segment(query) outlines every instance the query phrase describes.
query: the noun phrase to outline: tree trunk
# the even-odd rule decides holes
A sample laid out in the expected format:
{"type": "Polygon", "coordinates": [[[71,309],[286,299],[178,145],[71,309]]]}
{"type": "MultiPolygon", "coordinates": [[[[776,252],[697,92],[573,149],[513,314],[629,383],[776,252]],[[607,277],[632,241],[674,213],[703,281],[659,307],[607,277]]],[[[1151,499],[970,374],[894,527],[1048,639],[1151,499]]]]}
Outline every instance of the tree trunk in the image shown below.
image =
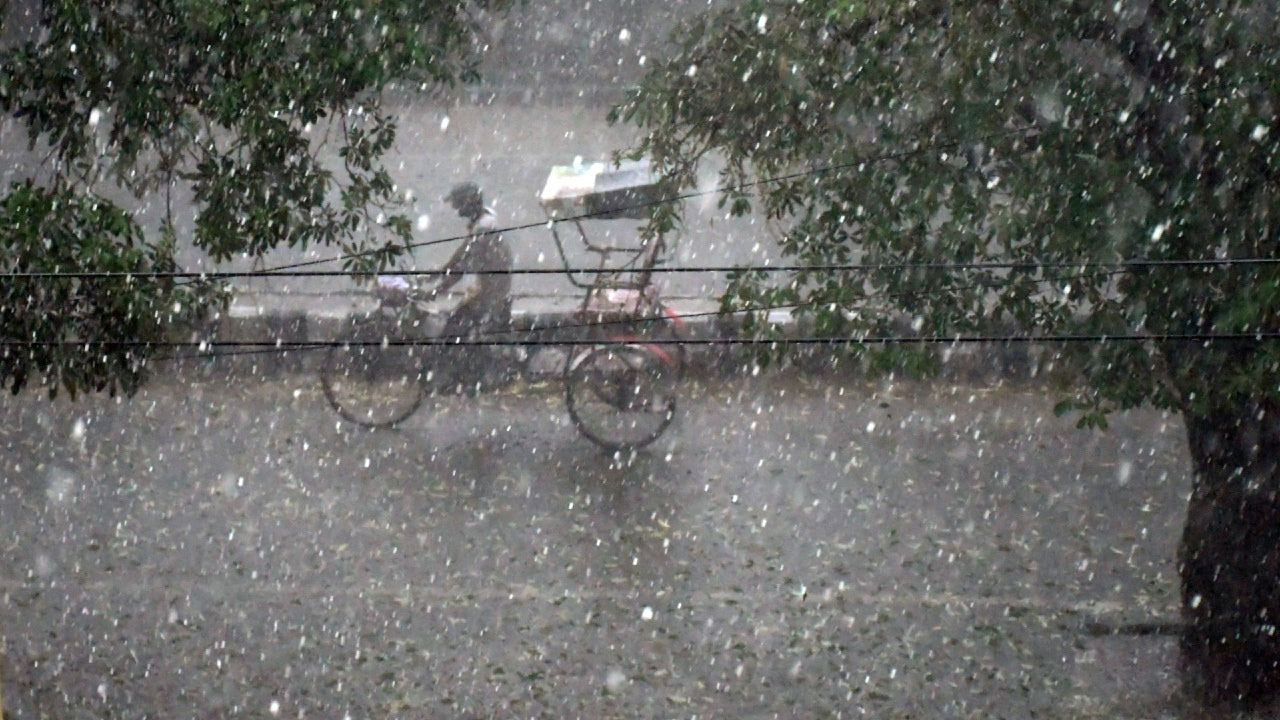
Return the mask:
{"type": "Polygon", "coordinates": [[[1252,709],[1275,699],[1280,688],[1280,511],[1280,403],[1268,400],[1203,415],[1186,414],[1185,421],[1196,476],[1178,556],[1181,572],[1184,629],[1181,640],[1184,676],[1190,689],[1211,707],[1225,704],[1252,709]]]}

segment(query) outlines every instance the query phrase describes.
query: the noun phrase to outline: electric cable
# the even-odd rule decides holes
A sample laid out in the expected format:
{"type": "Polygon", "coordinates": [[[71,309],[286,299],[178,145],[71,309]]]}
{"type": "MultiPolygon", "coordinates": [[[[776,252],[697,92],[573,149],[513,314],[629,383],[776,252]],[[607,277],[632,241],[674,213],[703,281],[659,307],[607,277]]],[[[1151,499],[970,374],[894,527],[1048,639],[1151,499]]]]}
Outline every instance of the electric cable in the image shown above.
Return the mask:
{"type": "MultiPolygon", "coordinates": [[[[489,230],[406,244],[405,250],[462,241],[475,237],[549,226],[556,223],[588,219],[690,199],[716,193],[735,191],[881,162],[905,158],[933,151],[984,142],[995,138],[1042,129],[1034,123],[973,138],[936,143],[893,152],[728,186],[689,192],[602,211],[589,212],[489,230]]],[[[905,269],[1000,269],[1023,270],[1057,267],[1115,266],[1124,265],[1131,267],[1269,264],[1280,263],[1280,258],[1214,258],[1201,260],[1136,260],[1091,262],[1031,262],[1023,261],[980,263],[898,263],[803,266],[748,266],[656,267],[650,270],[655,273],[850,271],[905,269]]],[[[69,272],[51,271],[9,272],[0,275],[10,279],[63,277],[84,279],[119,277],[147,277],[198,280],[244,277],[298,277],[351,276],[351,271],[296,271],[296,269],[375,254],[382,250],[371,250],[247,271],[219,271],[69,272]]],[[[382,271],[364,274],[380,276],[523,274],[601,274],[618,271],[610,268],[521,268],[450,273],[442,270],[382,271]]]]}
{"type": "MultiPolygon", "coordinates": [[[[909,263],[903,262],[806,265],[779,265],[657,266],[645,272],[656,274],[809,272],[868,272],[894,270],[1004,270],[1023,271],[1071,268],[1096,268],[1131,269],[1173,267],[1206,267],[1263,266],[1280,264],[1280,257],[1248,257],[1242,258],[1166,259],[1139,259],[1108,261],[1005,261],[938,263],[909,263]]],[[[273,277],[351,277],[354,273],[347,271],[249,271],[154,271],[132,272],[110,271],[20,271],[0,273],[0,277],[8,279],[40,279],[173,278],[207,280],[273,277]]],[[[517,268],[462,271],[448,271],[439,269],[382,271],[358,275],[372,277],[465,276],[476,275],[605,275],[630,271],[623,268],[552,267],[548,268],[517,268]]]]}
{"type": "MultiPolygon", "coordinates": [[[[1037,127],[1031,125],[997,132],[971,139],[951,141],[873,156],[869,156],[853,161],[825,166],[774,177],[760,179],[732,186],[692,191],[600,211],[587,212],[478,232],[425,241],[406,243],[403,249],[408,250],[463,241],[476,237],[550,226],[557,223],[582,221],[651,208],[662,204],[675,203],[717,193],[745,190],[756,187],[876,163],[900,159],[938,150],[984,142],[1001,136],[1029,132],[1037,127]]],[[[382,252],[378,249],[292,263],[267,268],[262,272],[275,272],[358,258],[382,252]]]]}
{"type": "MultiPolygon", "coordinates": [[[[659,314],[616,320],[603,320],[551,325],[540,328],[519,329],[515,328],[485,330],[478,333],[466,335],[442,335],[435,338],[445,340],[472,337],[491,337],[542,331],[589,330],[612,326],[624,326],[631,327],[704,317],[721,317],[731,315],[762,313],[778,310],[790,310],[829,304],[820,300],[799,302],[678,314],[674,316],[659,314]]],[[[215,359],[220,357],[287,352],[293,350],[326,349],[330,345],[321,345],[314,347],[296,347],[283,350],[274,348],[218,353],[203,352],[194,354],[165,356],[150,359],[151,363],[192,359],[215,359]]],[[[871,300],[899,299],[932,295],[942,292],[952,292],[988,288],[986,282],[966,285],[904,291],[871,293],[864,299],[871,300]]],[[[1079,273],[1071,275],[1041,279],[1037,282],[1061,282],[1085,279],[1097,279],[1121,274],[1115,270],[1098,273],[1079,273]]]]}
{"type": "MultiPolygon", "coordinates": [[[[0,340],[0,347],[48,347],[53,346],[92,347],[182,347],[257,348],[272,352],[340,347],[495,347],[586,346],[642,344],[671,345],[772,345],[921,344],[1022,343],[1058,343],[1132,341],[1260,341],[1280,338],[1280,332],[1268,331],[1225,333],[1138,333],[1095,334],[997,335],[874,336],[867,335],[784,338],[755,337],[751,338],[676,338],[475,340],[466,338],[526,331],[510,329],[467,336],[447,336],[409,340],[251,341],[144,341],[112,340],[0,340]]],[[[678,317],[687,317],[756,312],[827,303],[811,302],[686,314],[678,317]]],[[[640,321],[664,321],[672,319],[668,315],[615,321],[630,324],[640,321]]],[[[941,288],[936,290],[892,294],[897,295],[916,295],[937,292],[951,292],[962,288],[941,288]]],[[[584,323],[576,327],[599,327],[607,322],[584,323]]],[[[1053,278],[1060,281],[1073,278],[1053,278]]]]}
{"type": "MultiPolygon", "coordinates": [[[[877,163],[903,159],[939,150],[969,146],[1012,135],[1018,135],[1046,129],[1034,123],[1023,125],[971,138],[920,145],[919,137],[913,142],[917,147],[876,155],[865,156],[859,159],[751,181],[734,185],[687,192],[606,210],[582,213],[502,228],[426,241],[405,244],[404,250],[463,241],[476,236],[512,232],[541,227],[548,227],[556,223],[585,220],[650,208],[662,204],[679,202],[712,194],[747,190],[753,188],[877,163]]],[[[288,270],[368,256],[382,251],[375,249],[366,251],[286,264],[264,269],[263,273],[288,270]]],[[[1194,90],[1171,95],[1171,98],[1193,95],[1194,90]]],[[[1110,113],[1099,110],[1085,115],[1099,117],[1110,113]]]]}
{"type": "Polygon", "coordinates": [[[1258,342],[1280,338],[1280,331],[1260,331],[1252,333],[1154,333],[1007,335],[901,336],[808,336],[792,338],[691,338],[685,339],[639,338],[513,340],[474,340],[420,339],[412,340],[246,341],[49,340],[0,340],[0,347],[210,347],[273,348],[279,350],[308,349],[328,347],[529,347],[649,345],[741,345],[760,346],[810,345],[1040,343],[1185,341],[1192,342],[1236,341],[1258,342]]]}

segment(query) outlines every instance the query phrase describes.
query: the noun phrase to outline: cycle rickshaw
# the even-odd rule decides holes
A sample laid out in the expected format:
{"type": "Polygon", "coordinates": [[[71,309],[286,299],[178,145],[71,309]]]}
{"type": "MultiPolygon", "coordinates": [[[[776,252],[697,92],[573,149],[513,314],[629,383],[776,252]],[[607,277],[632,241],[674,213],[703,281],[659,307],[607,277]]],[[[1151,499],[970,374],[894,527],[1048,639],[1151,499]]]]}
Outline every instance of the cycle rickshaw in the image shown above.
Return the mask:
{"type": "Polygon", "coordinates": [[[569,349],[562,370],[566,407],[574,424],[585,437],[607,449],[639,448],[656,440],[673,420],[676,410],[676,390],[686,362],[680,318],[663,303],[653,281],[654,269],[662,260],[666,246],[662,237],[630,244],[602,244],[591,240],[583,220],[646,219],[653,204],[669,199],[644,160],[608,166],[602,163],[553,167],[539,196],[566,278],[583,296],[570,320],[556,327],[537,329],[504,329],[458,337],[440,337],[445,314],[429,309],[426,293],[402,276],[379,277],[374,290],[376,308],[352,318],[343,342],[330,347],[320,374],[326,399],[343,418],[368,428],[392,428],[413,414],[428,397],[474,394],[519,375],[510,371],[497,380],[477,377],[475,368],[519,366],[521,348],[553,343],[569,349]],[[573,267],[559,226],[570,223],[594,264],[588,267],[573,267]]]}

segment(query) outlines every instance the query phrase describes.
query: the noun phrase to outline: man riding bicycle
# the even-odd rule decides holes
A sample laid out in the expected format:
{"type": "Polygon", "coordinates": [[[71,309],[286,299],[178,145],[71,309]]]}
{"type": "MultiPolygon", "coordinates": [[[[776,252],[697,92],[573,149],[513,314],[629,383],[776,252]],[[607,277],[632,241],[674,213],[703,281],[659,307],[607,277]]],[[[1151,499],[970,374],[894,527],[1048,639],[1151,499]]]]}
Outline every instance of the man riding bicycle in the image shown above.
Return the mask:
{"type": "Polygon", "coordinates": [[[483,195],[478,185],[472,182],[465,182],[454,187],[444,199],[468,222],[468,237],[442,268],[444,273],[432,293],[440,294],[463,286],[462,300],[450,314],[444,330],[444,338],[463,340],[482,333],[498,333],[509,328],[511,321],[511,278],[512,256],[507,242],[497,230],[496,218],[492,210],[484,205],[483,195]]]}
{"type": "MultiPolygon", "coordinates": [[[[474,182],[465,182],[454,187],[444,198],[468,223],[468,236],[441,269],[442,273],[434,286],[417,289],[405,277],[394,275],[379,276],[375,290],[384,304],[390,307],[398,307],[413,301],[422,312],[448,294],[461,294],[462,298],[448,313],[439,338],[447,343],[477,343],[486,340],[510,340],[505,333],[510,329],[512,303],[510,294],[512,258],[508,244],[498,231],[493,211],[484,205],[482,193],[474,182]]],[[[519,361],[525,356],[522,350],[511,353],[494,353],[486,348],[450,348],[445,356],[450,366],[448,376],[457,381],[457,387],[473,391],[477,382],[487,384],[487,372],[506,373],[510,368],[495,367],[487,358],[497,355],[512,355],[519,361]]]]}

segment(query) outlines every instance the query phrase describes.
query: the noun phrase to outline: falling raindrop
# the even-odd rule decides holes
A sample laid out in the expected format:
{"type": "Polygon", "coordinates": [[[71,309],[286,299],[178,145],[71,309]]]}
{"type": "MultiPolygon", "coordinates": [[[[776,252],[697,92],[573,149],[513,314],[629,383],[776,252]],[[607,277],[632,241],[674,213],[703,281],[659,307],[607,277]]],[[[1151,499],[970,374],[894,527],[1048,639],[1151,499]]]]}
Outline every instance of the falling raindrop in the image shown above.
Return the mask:
{"type": "Polygon", "coordinates": [[[620,670],[616,668],[611,668],[606,672],[605,684],[608,691],[615,694],[621,691],[626,682],[626,675],[620,670]]]}

